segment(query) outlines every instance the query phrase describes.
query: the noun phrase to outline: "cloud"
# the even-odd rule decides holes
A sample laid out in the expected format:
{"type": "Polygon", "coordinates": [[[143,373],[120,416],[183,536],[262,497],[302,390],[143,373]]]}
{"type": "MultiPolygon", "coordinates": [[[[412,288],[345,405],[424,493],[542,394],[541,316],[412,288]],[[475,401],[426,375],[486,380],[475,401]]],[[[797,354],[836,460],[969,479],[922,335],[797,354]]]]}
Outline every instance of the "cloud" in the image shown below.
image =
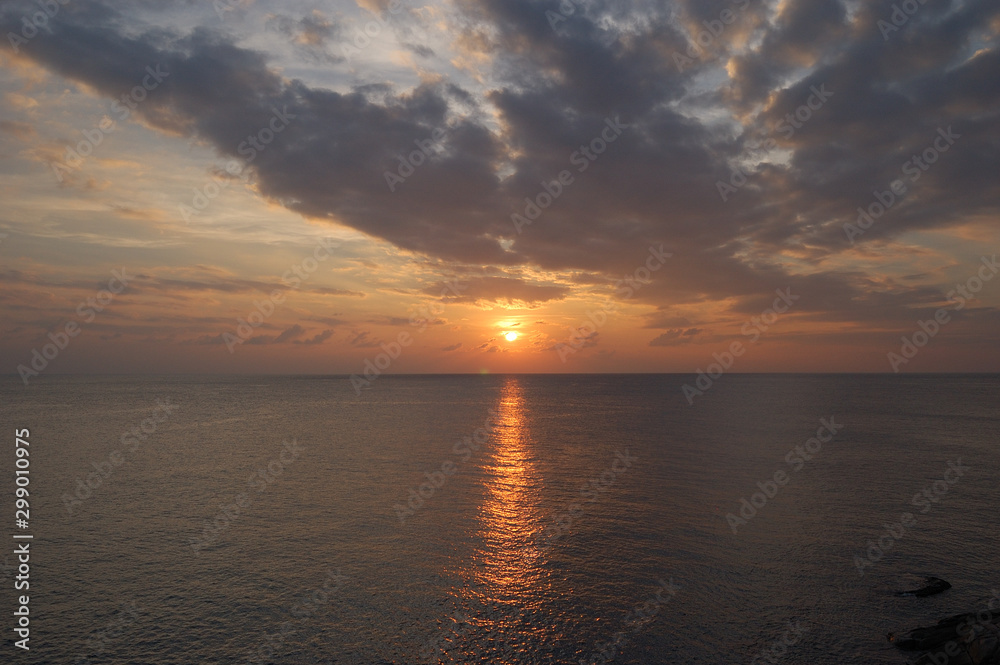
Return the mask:
{"type": "Polygon", "coordinates": [[[0,120],[0,132],[11,135],[23,141],[26,141],[35,137],[36,133],[34,126],[28,123],[6,120],[0,120]]]}
{"type": "Polygon", "coordinates": [[[327,329],[306,340],[296,341],[295,344],[312,345],[318,345],[323,343],[333,335],[333,330],[327,329]]]}
{"type": "Polygon", "coordinates": [[[704,329],[698,328],[690,328],[686,329],[673,329],[663,333],[649,342],[649,346],[657,347],[674,346],[690,343],[693,337],[700,333],[704,329]]]}
{"type": "Polygon", "coordinates": [[[282,35],[301,53],[311,60],[323,63],[336,64],[344,61],[344,56],[330,53],[327,47],[330,41],[339,40],[343,34],[343,26],[329,19],[319,9],[314,9],[312,12],[298,19],[284,14],[271,14],[265,20],[265,29],[272,30],[282,35]]]}
{"type": "Polygon", "coordinates": [[[274,339],[274,343],[281,343],[293,340],[305,333],[305,329],[301,325],[295,324],[295,325],[287,329],[281,333],[274,339]]]}
{"type": "MultiPolygon", "coordinates": [[[[149,63],[170,73],[135,112],[145,125],[167,135],[194,138],[228,159],[244,160],[247,137],[257,135],[279,113],[290,122],[249,164],[258,193],[277,204],[315,220],[329,220],[449,264],[595,274],[613,281],[642,267],[648,248],[669,240],[674,255],[633,298],[647,306],[725,304],[729,313],[761,312],[776,287],[803,294],[793,314],[813,321],[888,324],[910,319],[942,297],[941,288],[884,276],[858,259],[860,248],[889,244],[1000,212],[1000,121],[1000,49],[995,28],[1000,6],[985,0],[924,5],[902,30],[884,39],[876,24],[893,10],[888,0],[846,4],[837,0],[786,0],[771,16],[771,5],[755,2],[688,67],[679,68],[672,54],[686,52],[704,21],[714,21],[724,3],[591,3],[552,30],[539,3],[457,1],[447,19],[456,32],[454,60],[472,76],[434,73],[406,90],[380,79],[334,89],[284,76],[269,55],[214,29],[146,28],[109,4],[80,1],[51,23],[51,32],[32,41],[20,56],[113,99],[142,81],[149,63]],[[853,246],[842,226],[902,176],[903,165],[926,150],[948,126],[961,137],[899,195],[890,210],[853,246]],[[511,222],[564,171],[573,179],[519,234],[511,222]],[[730,182],[737,165],[747,169],[746,183],[724,202],[716,183],[730,182]],[[392,192],[384,174],[401,172],[400,154],[421,159],[392,192]],[[444,137],[428,155],[418,146],[437,130],[444,137]],[[817,110],[807,105],[822,86],[833,93],[817,110]],[[749,148],[770,137],[776,148],[762,155],[749,148]]],[[[455,302],[531,307],[566,299],[574,289],[560,282],[494,275],[476,277],[455,302]]],[[[302,17],[275,15],[270,26],[304,48],[325,48],[341,27],[315,12],[302,17]]],[[[16,1],[0,10],[1,32],[18,31],[21,17],[34,3],[16,1]]],[[[161,283],[163,288],[202,290],[237,288],[235,281],[161,283]]],[[[687,323],[650,319],[648,328],[669,328],[653,345],[674,344],[669,335],[687,323]]]]}
{"type": "Polygon", "coordinates": [[[363,348],[371,348],[379,346],[380,341],[370,337],[370,331],[359,331],[354,333],[352,337],[347,342],[352,346],[363,348]]]}
{"type": "MultiPolygon", "coordinates": [[[[450,301],[476,303],[520,304],[525,307],[531,307],[544,302],[564,299],[570,290],[567,286],[535,284],[520,278],[489,276],[491,277],[477,277],[461,280],[455,288],[459,294],[449,293],[444,297],[450,301]]],[[[447,283],[437,283],[426,288],[424,293],[437,295],[447,291],[447,283]]]]}
{"type": "Polygon", "coordinates": [[[454,344],[453,344],[443,347],[442,347],[441,351],[448,352],[456,350],[462,347],[463,343],[459,342],[454,344]]]}

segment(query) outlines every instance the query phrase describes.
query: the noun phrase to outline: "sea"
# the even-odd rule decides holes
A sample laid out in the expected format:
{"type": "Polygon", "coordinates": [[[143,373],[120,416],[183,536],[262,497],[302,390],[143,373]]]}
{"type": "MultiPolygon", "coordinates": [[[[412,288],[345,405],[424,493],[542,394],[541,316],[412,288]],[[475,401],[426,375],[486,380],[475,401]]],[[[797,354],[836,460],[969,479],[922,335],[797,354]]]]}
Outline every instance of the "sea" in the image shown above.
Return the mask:
{"type": "Polygon", "coordinates": [[[2,663],[151,664],[209,663],[376,664],[463,663],[520,664],[901,664],[906,656],[886,638],[958,613],[983,609],[998,595],[1000,379],[997,375],[723,375],[690,401],[682,390],[691,375],[480,375],[382,376],[358,392],[345,376],[39,376],[26,388],[17,376],[0,379],[4,529],[2,663]],[[28,526],[15,526],[15,449],[29,449],[28,526]],[[920,587],[926,575],[946,579],[953,588],[927,597],[896,595],[920,587]],[[30,649],[16,647],[21,595],[29,596],[30,649]],[[30,542],[29,590],[14,591],[20,564],[14,548],[30,542]]]}

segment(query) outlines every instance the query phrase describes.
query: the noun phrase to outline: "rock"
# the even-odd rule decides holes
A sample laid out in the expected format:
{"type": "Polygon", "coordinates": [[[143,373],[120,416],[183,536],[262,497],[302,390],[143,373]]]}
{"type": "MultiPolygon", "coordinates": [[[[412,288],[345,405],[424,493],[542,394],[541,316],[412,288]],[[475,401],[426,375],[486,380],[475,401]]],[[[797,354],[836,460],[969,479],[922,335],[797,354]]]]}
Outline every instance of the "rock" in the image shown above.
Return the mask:
{"type": "Polygon", "coordinates": [[[1000,610],[983,610],[978,613],[973,612],[957,615],[941,620],[934,626],[916,628],[902,636],[888,635],[889,641],[901,650],[923,652],[910,662],[916,665],[1000,665],[1000,610]]]}

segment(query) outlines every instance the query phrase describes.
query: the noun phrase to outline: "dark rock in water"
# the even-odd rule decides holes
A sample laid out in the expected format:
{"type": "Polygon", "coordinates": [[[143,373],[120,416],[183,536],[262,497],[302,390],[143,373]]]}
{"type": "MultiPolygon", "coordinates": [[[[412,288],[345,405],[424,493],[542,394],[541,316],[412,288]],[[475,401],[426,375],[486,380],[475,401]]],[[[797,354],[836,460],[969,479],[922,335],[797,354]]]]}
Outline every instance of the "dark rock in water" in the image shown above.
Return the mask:
{"type": "Polygon", "coordinates": [[[1000,665],[1000,610],[983,610],[977,613],[966,613],[943,619],[933,626],[917,628],[901,636],[890,633],[887,638],[898,648],[905,651],[918,651],[923,652],[911,661],[914,665],[939,665],[945,663],[949,665],[1000,665]]]}
{"type": "Polygon", "coordinates": [[[898,592],[894,595],[901,596],[909,596],[924,597],[939,593],[951,588],[951,584],[942,579],[935,577],[926,577],[924,581],[924,586],[915,590],[898,592]]]}

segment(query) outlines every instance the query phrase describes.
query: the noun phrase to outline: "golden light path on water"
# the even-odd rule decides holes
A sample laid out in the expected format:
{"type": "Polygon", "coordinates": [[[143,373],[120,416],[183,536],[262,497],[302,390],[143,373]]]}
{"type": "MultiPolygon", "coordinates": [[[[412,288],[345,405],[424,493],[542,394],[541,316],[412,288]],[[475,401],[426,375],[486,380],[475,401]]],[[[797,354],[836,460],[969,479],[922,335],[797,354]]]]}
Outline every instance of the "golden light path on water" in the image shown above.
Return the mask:
{"type": "Polygon", "coordinates": [[[470,564],[462,575],[466,585],[462,592],[462,602],[474,627],[465,637],[463,650],[467,658],[490,656],[490,662],[503,663],[523,662],[524,652],[555,640],[552,625],[534,625],[533,617],[541,618],[540,608],[549,586],[536,559],[528,554],[532,535],[539,527],[538,492],[539,480],[534,467],[532,442],[526,416],[523,388],[515,377],[508,377],[501,390],[494,430],[494,444],[484,469],[484,498],[477,515],[479,527],[470,564]]]}

